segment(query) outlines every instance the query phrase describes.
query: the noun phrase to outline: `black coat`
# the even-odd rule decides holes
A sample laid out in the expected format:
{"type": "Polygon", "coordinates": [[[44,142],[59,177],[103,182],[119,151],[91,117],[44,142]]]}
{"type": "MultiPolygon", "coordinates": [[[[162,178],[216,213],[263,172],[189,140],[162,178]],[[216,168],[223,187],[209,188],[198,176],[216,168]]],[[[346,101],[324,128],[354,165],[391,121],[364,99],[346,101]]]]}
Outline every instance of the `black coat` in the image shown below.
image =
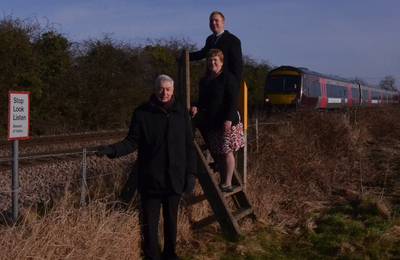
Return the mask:
{"type": "Polygon", "coordinates": [[[233,75],[223,70],[218,76],[210,80],[209,81],[208,75],[202,78],[199,83],[199,97],[198,101],[195,105],[198,109],[198,113],[200,117],[204,112],[205,122],[206,126],[216,130],[222,130],[225,121],[232,121],[232,126],[238,124],[239,120],[237,112],[238,110],[238,104],[239,86],[233,75]]]}
{"type": "Polygon", "coordinates": [[[127,137],[123,140],[110,146],[115,149],[115,157],[120,157],[130,153],[138,149],[138,192],[146,194],[182,194],[187,174],[192,174],[196,175],[197,168],[196,159],[196,154],[188,111],[176,100],[169,112],[162,109],[150,101],[137,107],[133,113],[129,131],[127,137]]]}
{"type": "Polygon", "coordinates": [[[225,30],[218,40],[214,46],[214,34],[207,37],[205,45],[200,51],[189,53],[189,57],[190,61],[200,60],[206,58],[207,54],[210,49],[220,49],[224,56],[224,69],[227,70],[233,74],[239,85],[242,78],[243,68],[242,51],[241,46],[241,42],[236,36],[232,34],[227,30],[225,30]]]}

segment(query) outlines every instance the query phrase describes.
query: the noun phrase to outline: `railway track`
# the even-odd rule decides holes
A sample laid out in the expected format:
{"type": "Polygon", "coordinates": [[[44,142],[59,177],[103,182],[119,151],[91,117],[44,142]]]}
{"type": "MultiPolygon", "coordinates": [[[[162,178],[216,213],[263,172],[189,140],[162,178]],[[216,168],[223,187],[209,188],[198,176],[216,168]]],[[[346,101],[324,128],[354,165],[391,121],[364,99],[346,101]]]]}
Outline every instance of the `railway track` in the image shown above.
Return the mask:
{"type": "MultiPolygon", "coordinates": [[[[108,132],[92,133],[71,135],[53,136],[39,137],[27,139],[19,140],[19,148],[26,148],[30,147],[43,146],[55,144],[61,144],[81,142],[97,141],[111,139],[117,139],[125,137],[128,131],[114,131],[112,132],[108,132]]],[[[12,146],[11,141],[5,140],[0,140],[0,150],[5,149],[11,149],[12,146]]]]}
{"type": "MultiPolygon", "coordinates": [[[[111,139],[121,139],[125,137],[128,131],[115,131],[113,132],[108,132],[84,134],[43,137],[21,140],[19,142],[19,148],[38,147],[43,147],[56,144],[64,144],[84,142],[108,140],[111,139]]],[[[37,153],[25,154],[19,155],[18,167],[21,168],[67,161],[82,159],[83,148],[75,148],[73,149],[67,149],[37,153]]],[[[12,157],[0,157],[0,172],[3,171],[11,170],[12,164],[12,157]]],[[[98,146],[94,146],[90,147],[86,147],[86,152],[87,156],[93,156],[95,151],[97,151],[98,146]]],[[[11,149],[11,141],[0,141],[0,149],[11,149]]]]}

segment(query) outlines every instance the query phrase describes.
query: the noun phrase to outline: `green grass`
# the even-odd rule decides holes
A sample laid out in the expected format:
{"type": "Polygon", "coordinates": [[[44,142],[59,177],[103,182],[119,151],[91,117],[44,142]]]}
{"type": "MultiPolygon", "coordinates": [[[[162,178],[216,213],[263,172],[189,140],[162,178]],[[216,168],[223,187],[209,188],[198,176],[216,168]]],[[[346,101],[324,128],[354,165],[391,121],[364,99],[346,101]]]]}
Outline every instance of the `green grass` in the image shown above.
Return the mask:
{"type": "Polygon", "coordinates": [[[273,227],[267,227],[260,229],[258,233],[253,236],[249,236],[235,242],[225,240],[221,240],[209,243],[206,250],[208,255],[219,254],[215,259],[228,260],[250,260],[273,259],[283,260],[292,259],[394,259],[400,259],[400,238],[391,232],[394,226],[400,226],[400,220],[397,216],[389,219],[379,210],[379,205],[371,200],[355,200],[348,203],[339,204],[318,214],[312,213],[316,225],[315,229],[304,229],[300,234],[290,235],[278,231],[273,227]]]}

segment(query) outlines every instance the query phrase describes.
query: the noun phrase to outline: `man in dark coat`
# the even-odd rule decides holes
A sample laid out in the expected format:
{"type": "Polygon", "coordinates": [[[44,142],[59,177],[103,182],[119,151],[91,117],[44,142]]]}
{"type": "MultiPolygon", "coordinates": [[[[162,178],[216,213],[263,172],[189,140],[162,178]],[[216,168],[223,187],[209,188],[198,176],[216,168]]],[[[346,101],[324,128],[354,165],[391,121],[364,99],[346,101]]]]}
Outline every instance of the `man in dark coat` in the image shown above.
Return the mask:
{"type": "Polygon", "coordinates": [[[173,94],[174,88],[172,79],[166,75],[159,75],[155,81],[154,92],[151,96],[149,101],[136,108],[133,114],[129,131],[125,139],[109,146],[101,147],[96,154],[100,156],[105,155],[110,158],[117,158],[128,154],[138,149],[138,191],[141,195],[141,201],[143,217],[143,247],[144,259],[150,259],[155,260],[160,259],[160,253],[158,247],[158,228],[160,209],[162,204],[164,223],[164,242],[163,259],[178,259],[175,251],[177,231],[177,218],[179,202],[183,192],[191,192],[195,186],[196,166],[196,154],[188,110],[176,100],[173,94]]]}
{"type": "Polygon", "coordinates": [[[235,78],[239,85],[241,81],[243,70],[242,51],[241,46],[241,42],[235,35],[231,34],[228,30],[224,30],[225,21],[225,17],[220,11],[215,11],[210,14],[210,19],[209,23],[210,29],[214,33],[207,37],[205,45],[200,51],[189,53],[189,60],[192,61],[204,59],[210,49],[220,49],[224,56],[224,70],[226,70],[233,74],[235,78]]]}

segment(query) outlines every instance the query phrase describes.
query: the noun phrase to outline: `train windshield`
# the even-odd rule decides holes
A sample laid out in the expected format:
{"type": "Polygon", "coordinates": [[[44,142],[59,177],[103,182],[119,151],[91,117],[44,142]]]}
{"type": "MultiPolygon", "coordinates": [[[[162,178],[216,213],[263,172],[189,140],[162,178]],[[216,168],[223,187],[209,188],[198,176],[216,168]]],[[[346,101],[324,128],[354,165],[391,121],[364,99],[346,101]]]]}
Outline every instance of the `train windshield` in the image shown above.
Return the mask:
{"type": "Polygon", "coordinates": [[[285,92],[283,93],[293,92],[297,92],[297,88],[300,87],[300,76],[296,75],[273,75],[269,77],[267,85],[267,92],[270,93],[280,93],[285,92]]]}

